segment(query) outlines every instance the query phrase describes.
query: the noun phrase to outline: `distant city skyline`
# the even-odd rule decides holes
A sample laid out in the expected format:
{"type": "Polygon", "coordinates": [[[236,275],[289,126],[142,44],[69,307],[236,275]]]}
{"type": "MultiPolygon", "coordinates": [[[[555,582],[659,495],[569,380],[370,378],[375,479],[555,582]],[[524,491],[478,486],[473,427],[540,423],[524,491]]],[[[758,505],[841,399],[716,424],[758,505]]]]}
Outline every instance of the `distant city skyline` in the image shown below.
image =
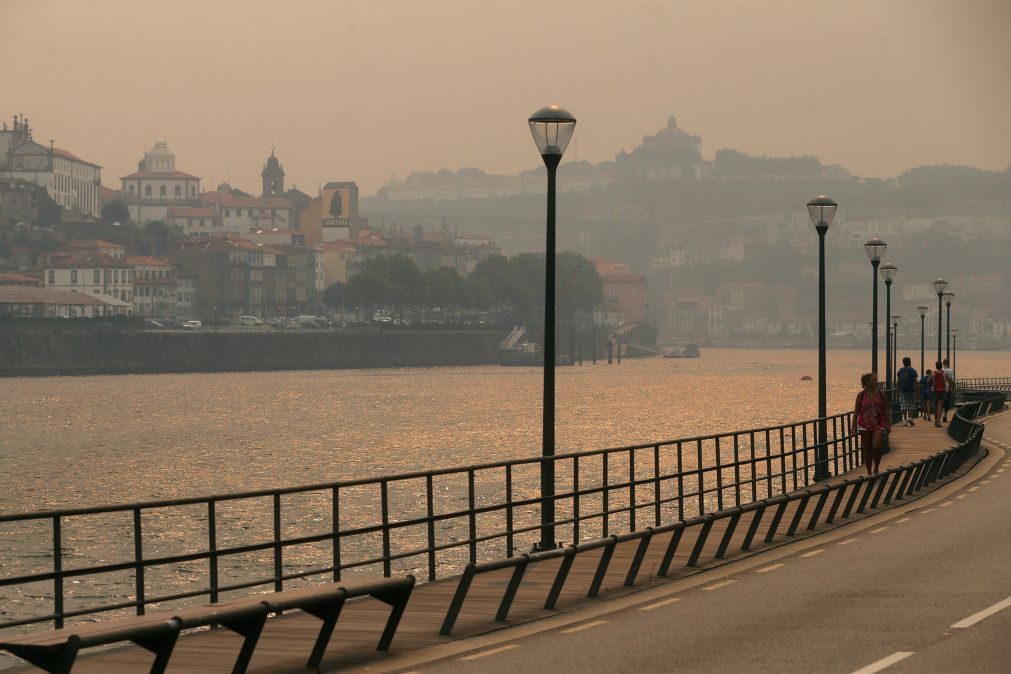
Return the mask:
{"type": "Polygon", "coordinates": [[[675,116],[683,129],[702,137],[706,159],[727,146],[754,155],[818,157],[824,164],[840,164],[859,176],[893,177],[916,165],[948,163],[1003,171],[1011,162],[1011,89],[1006,76],[1011,47],[1001,34],[1011,18],[1011,6],[997,0],[962,3],[943,0],[719,2],[710,4],[581,2],[481,4],[463,1],[244,3],[97,0],[93,2],[10,0],[0,27],[0,119],[26,114],[43,144],[54,138],[56,145],[103,166],[102,183],[114,189],[156,141],[167,141],[183,171],[201,176],[205,190],[225,181],[247,190],[257,190],[263,163],[273,147],[285,167],[286,184],[315,195],[318,186],[332,180],[357,182],[364,196],[372,194],[393,175],[471,167],[509,175],[540,165],[526,127],[526,116],[547,102],[562,104],[581,120],[565,160],[603,161],[632,148],[675,116]]]}

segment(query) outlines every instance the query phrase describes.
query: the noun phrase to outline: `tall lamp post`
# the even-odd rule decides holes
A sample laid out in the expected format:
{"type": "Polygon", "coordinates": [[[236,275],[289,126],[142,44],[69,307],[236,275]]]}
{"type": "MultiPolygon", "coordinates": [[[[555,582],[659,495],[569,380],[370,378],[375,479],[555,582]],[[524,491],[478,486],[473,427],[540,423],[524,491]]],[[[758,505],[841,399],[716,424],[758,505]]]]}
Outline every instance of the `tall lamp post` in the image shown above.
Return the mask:
{"type": "Polygon", "coordinates": [[[957,338],[958,330],[953,328],[952,333],[952,359],[951,364],[953,376],[957,381],[956,367],[957,347],[957,338]]]}
{"type": "Polygon", "coordinates": [[[955,295],[953,291],[949,290],[945,290],[943,294],[946,307],[946,339],[945,346],[946,358],[950,360],[951,354],[950,349],[951,335],[950,314],[952,301],[955,295]]]}
{"type": "Polygon", "coordinates": [[[892,334],[892,362],[890,370],[891,372],[895,373],[898,369],[897,365],[899,361],[898,355],[897,344],[898,325],[901,317],[900,315],[893,315],[892,318],[893,327],[892,334]]]}
{"type": "Polygon", "coordinates": [[[824,195],[820,195],[807,204],[808,211],[819,237],[819,328],[818,332],[819,346],[818,429],[818,434],[815,461],[816,462],[814,480],[819,481],[829,479],[826,418],[827,414],[826,332],[825,271],[825,235],[834,217],[838,207],[836,202],[824,195]]]}
{"type": "Polygon", "coordinates": [[[942,279],[937,279],[932,284],[938,297],[937,330],[937,351],[936,362],[942,362],[941,340],[942,328],[942,299],[943,293],[948,284],[946,280],[942,279]]]}
{"type": "Polygon", "coordinates": [[[897,272],[897,267],[890,263],[886,263],[880,266],[880,272],[886,284],[886,313],[885,311],[886,322],[886,388],[890,390],[891,386],[893,373],[891,366],[892,355],[891,351],[890,308],[890,294],[891,286],[897,272]]]}
{"type": "Polygon", "coordinates": [[[920,357],[921,355],[920,364],[920,373],[922,377],[925,370],[925,359],[924,355],[925,339],[925,317],[928,311],[928,307],[925,305],[919,305],[917,308],[921,321],[921,334],[920,357]]]}
{"type": "Polygon", "coordinates": [[[880,239],[875,237],[864,244],[865,251],[872,265],[873,288],[872,311],[872,372],[877,375],[878,369],[878,267],[888,245],[880,239]]]}
{"type": "Polygon", "coordinates": [[[555,280],[556,244],[555,221],[556,171],[565,150],[574,132],[576,121],[575,117],[558,105],[550,105],[535,112],[528,121],[534,141],[547,169],[547,194],[545,292],[543,359],[543,413],[541,479],[541,538],[538,549],[544,550],[556,548],[554,518],[555,507],[554,498],[555,477],[554,450],[555,378],[555,280]]]}

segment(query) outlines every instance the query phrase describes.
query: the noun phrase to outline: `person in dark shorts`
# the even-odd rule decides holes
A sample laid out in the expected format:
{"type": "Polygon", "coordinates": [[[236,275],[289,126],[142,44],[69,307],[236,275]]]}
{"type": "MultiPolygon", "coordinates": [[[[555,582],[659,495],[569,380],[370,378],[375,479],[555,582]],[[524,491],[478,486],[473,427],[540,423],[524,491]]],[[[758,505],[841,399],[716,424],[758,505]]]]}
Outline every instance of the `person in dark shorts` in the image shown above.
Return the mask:
{"type": "Polygon", "coordinates": [[[903,357],[903,367],[898,370],[896,374],[901,410],[905,425],[914,426],[913,416],[918,406],[917,392],[918,374],[912,366],[910,357],[903,357]]]}
{"type": "Polygon", "coordinates": [[[927,368],[920,380],[920,385],[922,401],[922,413],[925,421],[930,421],[932,414],[932,404],[930,392],[931,384],[931,369],[927,368]]]}
{"type": "Polygon", "coordinates": [[[942,416],[947,401],[948,379],[941,362],[937,360],[934,371],[931,376],[931,398],[933,409],[935,427],[940,427],[942,416]]]}

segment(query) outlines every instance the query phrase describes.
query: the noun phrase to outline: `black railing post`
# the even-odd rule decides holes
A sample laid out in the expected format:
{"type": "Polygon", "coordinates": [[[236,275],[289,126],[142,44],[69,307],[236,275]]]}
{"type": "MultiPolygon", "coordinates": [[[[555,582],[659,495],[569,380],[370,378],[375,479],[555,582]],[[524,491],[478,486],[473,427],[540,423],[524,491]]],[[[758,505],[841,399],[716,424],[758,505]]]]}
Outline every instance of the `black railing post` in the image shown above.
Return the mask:
{"type": "Polygon", "coordinates": [[[216,515],[216,501],[210,498],[207,502],[208,532],[208,550],[210,603],[217,603],[219,599],[218,595],[219,579],[217,544],[216,515]]]}
{"type": "Polygon", "coordinates": [[[340,501],[339,486],[333,486],[331,495],[332,505],[331,511],[332,519],[332,549],[333,579],[335,583],[341,581],[342,569],[340,529],[340,501]]]}
{"type": "MultiPolygon", "coordinates": [[[[436,545],[434,510],[434,493],[433,476],[429,473],[426,477],[426,498],[427,540],[428,548],[427,555],[429,580],[433,582],[437,578],[435,549],[436,545]]],[[[508,540],[507,547],[508,551],[507,556],[511,556],[512,524],[511,518],[512,512],[511,504],[507,509],[507,522],[508,540]]],[[[511,485],[509,480],[510,476],[507,471],[507,502],[511,501],[511,485]]]]}
{"type": "Polygon", "coordinates": [[[391,558],[390,522],[389,503],[388,480],[382,480],[380,484],[381,498],[382,549],[383,567],[383,573],[386,578],[392,577],[391,558]]]}
{"type": "Polygon", "coordinates": [[[62,564],[62,541],[61,518],[58,514],[53,519],[53,559],[54,581],[54,627],[59,629],[64,627],[64,584],[62,564]]]}
{"type": "Polygon", "coordinates": [[[135,566],[135,581],[136,611],[137,615],[144,615],[145,611],[145,571],[143,555],[142,523],[141,510],[138,506],[133,509],[134,550],[135,566]]]}
{"type": "Polygon", "coordinates": [[[279,592],[283,591],[283,557],[281,541],[282,537],[281,510],[281,497],[280,493],[273,493],[273,529],[274,545],[273,549],[274,557],[274,583],[275,591],[279,592]]]}

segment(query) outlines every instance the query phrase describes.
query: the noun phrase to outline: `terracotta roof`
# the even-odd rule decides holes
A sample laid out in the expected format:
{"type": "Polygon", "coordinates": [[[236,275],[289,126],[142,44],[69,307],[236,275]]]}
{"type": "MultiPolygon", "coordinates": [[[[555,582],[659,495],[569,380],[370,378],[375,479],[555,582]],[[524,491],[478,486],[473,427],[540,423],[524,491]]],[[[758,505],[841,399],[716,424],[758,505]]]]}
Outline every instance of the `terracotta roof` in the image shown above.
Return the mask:
{"type": "Polygon", "coordinates": [[[126,268],[131,266],[127,263],[100,252],[92,251],[82,251],[71,254],[50,261],[44,268],[126,268]]]}
{"type": "Polygon", "coordinates": [[[594,264],[600,277],[603,281],[616,282],[644,282],[644,277],[630,271],[626,265],[618,263],[613,263],[603,260],[594,260],[594,264]]]}
{"type": "Polygon", "coordinates": [[[125,246],[99,239],[76,239],[69,242],[69,247],[75,249],[81,249],[114,248],[125,249],[125,246]]]}
{"type": "Polygon", "coordinates": [[[171,267],[172,265],[168,261],[149,256],[126,256],[126,262],[131,265],[150,266],[171,267]]]}
{"type": "Polygon", "coordinates": [[[289,209],[290,205],[288,201],[282,197],[247,197],[237,196],[223,192],[205,192],[200,196],[204,204],[218,204],[222,207],[227,208],[240,208],[289,209]]]}
{"type": "Polygon", "coordinates": [[[18,285],[37,286],[41,285],[41,280],[38,278],[18,273],[0,273],[0,285],[18,285]]]}
{"type": "Polygon", "coordinates": [[[162,172],[143,170],[121,177],[121,180],[132,179],[162,179],[179,180],[181,179],[196,180],[202,179],[196,176],[179,171],[172,171],[162,172]]]}
{"type": "Polygon", "coordinates": [[[63,149],[54,147],[52,150],[54,155],[66,159],[93,166],[100,167],[99,165],[89,162],[78,157],[72,153],[63,149]]]}
{"type": "Polygon", "coordinates": [[[40,288],[25,286],[0,286],[0,304],[35,304],[58,305],[79,305],[100,306],[110,304],[110,302],[90,294],[65,291],[48,288],[40,288]]]}
{"type": "Polygon", "coordinates": [[[339,241],[328,242],[320,244],[320,246],[324,251],[329,250],[353,250],[357,248],[357,244],[353,241],[349,240],[337,240],[339,241]]]}

